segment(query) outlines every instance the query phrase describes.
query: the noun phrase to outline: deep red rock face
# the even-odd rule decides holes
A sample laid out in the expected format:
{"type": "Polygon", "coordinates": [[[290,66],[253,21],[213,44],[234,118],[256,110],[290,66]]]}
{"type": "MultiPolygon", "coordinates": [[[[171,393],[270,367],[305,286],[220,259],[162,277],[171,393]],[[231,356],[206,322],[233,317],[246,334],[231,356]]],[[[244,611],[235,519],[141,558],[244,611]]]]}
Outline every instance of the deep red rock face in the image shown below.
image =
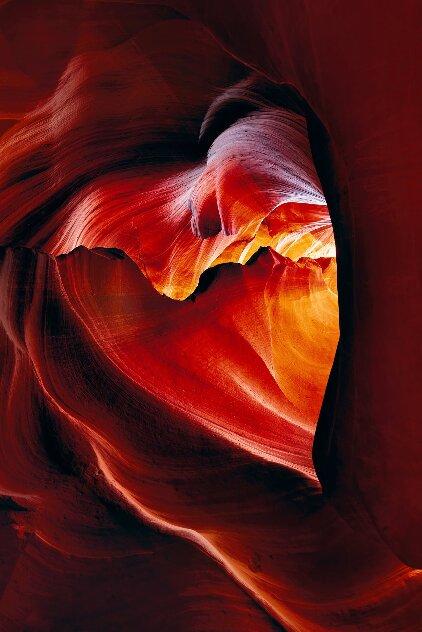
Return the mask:
{"type": "Polygon", "coordinates": [[[421,164],[420,3],[254,0],[144,2],[6,0],[0,3],[0,353],[2,364],[0,431],[0,629],[5,632],[107,631],[178,632],[344,631],[417,632],[422,620],[420,365],[421,270],[418,243],[421,228],[419,169],[421,164]]]}

